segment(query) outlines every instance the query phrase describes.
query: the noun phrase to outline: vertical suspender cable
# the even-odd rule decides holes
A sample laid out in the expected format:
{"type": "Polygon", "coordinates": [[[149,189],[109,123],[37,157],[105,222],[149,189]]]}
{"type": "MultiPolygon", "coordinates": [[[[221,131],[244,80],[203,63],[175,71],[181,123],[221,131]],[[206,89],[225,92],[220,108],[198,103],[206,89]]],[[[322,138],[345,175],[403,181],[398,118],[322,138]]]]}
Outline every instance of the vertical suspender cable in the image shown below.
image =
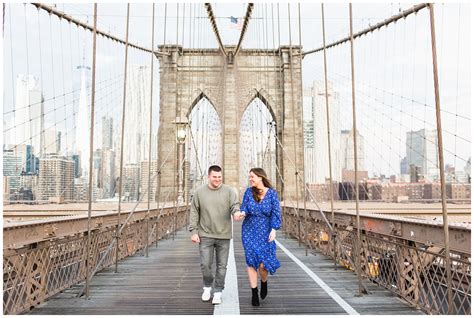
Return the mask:
{"type": "Polygon", "coordinates": [[[93,41],[93,60],[92,71],[91,104],[90,134],[89,161],[89,170],[88,203],[88,219],[87,226],[88,230],[86,252],[86,261],[85,259],[86,267],[86,298],[89,298],[90,271],[90,267],[89,260],[90,262],[91,234],[91,219],[92,197],[92,178],[93,172],[92,168],[93,162],[93,153],[94,131],[95,103],[95,88],[96,80],[95,82],[96,70],[96,52],[97,18],[97,2],[94,5],[94,18],[93,41]]]}
{"type": "MultiPolygon", "coordinates": [[[[306,182],[304,152],[304,144],[303,146],[303,165],[302,169],[303,183],[303,196],[304,218],[304,228],[305,242],[308,238],[307,233],[307,211],[306,207],[307,195],[306,182]]],[[[301,96],[300,94],[301,124],[302,122],[301,129],[303,139],[304,137],[303,112],[303,89],[302,66],[302,56],[300,53],[299,57],[300,61],[300,90],[301,96]]],[[[299,37],[299,46],[302,51],[302,43],[301,36],[302,38],[301,23],[301,18],[300,3],[298,3],[298,15],[299,37]]],[[[306,257],[308,254],[308,241],[305,244],[305,251],[306,257]]]]}
{"type": "Polygon", "coordinates": [[[153,109],[153,79],[154,79],[153,75],[154,52],[153,54],[154,48],[155,10],[155,3],[153,3],[152,8],[152,21],[151,44],[152,51],[151,55],[150,86],[150,104],[149,127],[149,138],[148,161],[148,192],[147,205],[146,228],[146,247],[145,251],[146,257],[148,257],[149,233],[149,217],[150,211],[151,189],[151,165],[152,161],[151,159],[152,137],[152,121],[153,115],[152,117],[153,109]]]}
{"type": "Polygon", "coordinates": [[[351,61],[352,95],[353,122],[353,136],[354,158],[354,170],[356,201],[356,221],[357,231],[356,254],[354,259],[355,267],[356,267],[359,285],[359,296],[361,296],[363,289],[361,279],[361,273],[360,250],[361,246],[360,241],[360,228],[359,205],[359,196],[357,161],[357,136],[356,119],[355,96],[355,86],[354,63],[354,45],[352,13],[352,5],[353,4],[349,3],[350,34],[351,61]]]}
{"type": "MultiPolygon", "coordinates": [[[[278,46],[281,56],[281,37],[280,20],[280,16],[279,3],[277,3],[277,16],[278,38],[278,46]]],[[[283,74],[284,62],[281,58],[281,64],[279,67],[280,85],[283,85],[284,78],[283,74]]],[[[277,156],[277,161],[281,164],[278,170],[282,168],[283,164],[283,159],[282,161],[283,154],[283,150],[281,146],[279,156],[277,156]]],[[[285,233],[285,238],[288,238],[287,223],[287,218],[286,215],[282,221],[285,233]]],[[[284,201],[285,199],[285,190],[284,192],[285,185],[282,179],[281,186],[281,200],[284,201]]],[[[281,103],[283,104],[284,92],[283,86],[282,86],[280,90],[281,93],[280,96],[281,103]]],[[[278,130],[276,127],[275,132],[278,141],[278,130]]],[[[280,127],[283,127],[283,120],[280,121],[280,127]]],[[[276,151],[279,149],[278,144],[276,144],[276,151]]]]}
{"type": "Polygon", "coordinates": [[[334,216],[333,180],[332,175],[332,166],[331,149],[330,126],[329,102],[328,97],[328,85],[327,62],[326,48],[325,33],[325,24],[324,7],[324,3],[321,4],[322,20],[323,46],[324,67],[325,87],[325,94],[327,127],[328,147],[329,170],[330,184],[329,189],[330,193],[331,213],[331,219],[333,231],[332,234],[333,244],[334,269],[337,270],[337,265],[336,242],[336,236],[334,216]]]}
{"type": "MultiPolygon", "coordinates": [[[[177,212],[178,201],[177,184],[177,179],[179,176],[178,172],[179,166],[178,152],[177,137],[178,129],[177,125],[175,128],[175,140],[174,144],[175,148],[174,172],[176,173],[173,179],[174,197],[174,207],[172,221],[173,219],[172,226],[172,238],[174,241],[175,235],[174,231],[175,227],[175,220],[177,212]]],[[[175,44],[176,48],[176,90],[175,94],[176,102],[175,118],[178,118],[178,115],[181,116],[180,112],[179,97],[178,91],[179,87],[178,88],[179,82],[179,73],[178,58],[179,50],[178,46],[179,32],[179,3],[177,3],[176,12],[177,13],[176,20],[176,40],[175,44]]]]}
{"type": "Polygon", "coordinates": [[[444,168],[443,146],[440,107],[440,98],[438,74],[435,27],[434,16],[434,8],[432,3],[429,4],[431,33],[432,53],[434,87],[435,98],[436,114],[437,125],[438,149],[439,170],[440,172],[442,205],[444,234],[445,244],[445,265],[447,277],[448,314],[454,314],[453,309],[453,302],[452,279],[449,238],[449,227],[446,202],[446,190],[444,168]]]}
{"type": "Polygon", "coordinates": [[[126,32],[124,71],[123,99],[122,119],[121,128],[121,136],[120,159],[119,186],[119,197],[117,219],[117,230],[115,238],[116,244],[115,270],[116,274],[118,270],[119,246],[119,231],[121,223],[120,221],[123,181],[123,160],[124,144],[125,122],[126,98],[127,77],[128,55],[128,49],[129,45],[128,41],[129,35],[129,17],[130,5],[128,2],[127,7],[126,32]]]}
{"type": "Polygon", "coordinates": [[[298,216],[298,239],[299,247],[301,244],[301,223],[299,207],[299,198],[298,175],[298,170],[297,151],[296,126],[296,117],[294,95],[293,70],[293,50],[291,36],[291,16],[290,5],[288,2],[288,15],[289,37],[289,58],[290,74],[291,96],[292,109],[293,125],[293,142],[295,158],[295,189],[296,197],[295,195],[296,203],[296,209],[298,216]]]}
{"type": "MultiPolygon", "coordinates": [[[[161,197],[160,199],[161,193],[161,172],[159,168],[158,170],[158,159],[157,160],[157,171],[158,177],[157,175],[156,189],[156,193],[155,195],[158,209],[160,203],[161,197]]],[[[164,24],[163,43],[163,50],[166,50],[166,36],[167,16],[167,3],[165,3],[164,12],[165,13],[164,18],[164,24]]],[[[157,247],[158,241],[158,230],[157,223],[154,225],[156,226],[155,239],[155,247],[157,247]]],[[[159,153],[158,151],[158,147],[160,147],[157,142],[157,154],[159,153]]],[[[161,108],[161,103],[160,106],[161,108]]],[[[157,157],[158,158],[158,154],[157,157]]]]}

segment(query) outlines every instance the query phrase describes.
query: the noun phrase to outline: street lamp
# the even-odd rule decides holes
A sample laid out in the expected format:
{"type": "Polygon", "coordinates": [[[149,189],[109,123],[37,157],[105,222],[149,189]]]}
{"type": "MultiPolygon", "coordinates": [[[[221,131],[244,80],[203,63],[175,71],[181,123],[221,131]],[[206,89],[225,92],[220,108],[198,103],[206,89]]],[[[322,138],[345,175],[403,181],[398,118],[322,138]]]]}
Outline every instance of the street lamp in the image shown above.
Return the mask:
{"type": "Polygon", "coordinates": [[[176,125],[176,134],[177,146],[178,154],[177,152],[178,166],[178,195],[177,199],[179,204],[184,201],[183,196],[183,179],[184,175],[183,170],[183,166],[185,151],[185,144],[187,132],[187,128],[188,122],[186,118],[184,120],[179,117],[176,117],[176,121],[174,122],[176,125]]]}

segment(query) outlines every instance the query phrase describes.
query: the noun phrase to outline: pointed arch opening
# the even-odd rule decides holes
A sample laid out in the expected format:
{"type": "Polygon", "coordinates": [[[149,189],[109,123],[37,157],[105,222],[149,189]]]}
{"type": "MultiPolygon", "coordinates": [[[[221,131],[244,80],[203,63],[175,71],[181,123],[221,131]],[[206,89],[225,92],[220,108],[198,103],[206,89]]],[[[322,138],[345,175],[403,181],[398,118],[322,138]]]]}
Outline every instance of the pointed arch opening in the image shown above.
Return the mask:
{"type": "Polygon", "coordinates": [[[271,111],[271,109],[262,99],[259,93],[248,104],[241,118],[239,134],[240,146],[240,164],[239,189],[241,194],[248,185],[248,175],[250,168],[257,167],[263,168],[266,172],[273,185],[276,186],[278,176],[277,172],[276,151],[276,123],[274,115],[271,111]]]}
{"type": "Polygon", "coordinates": [[[187,150],[189,161],[189,172],[190,186],[191,194],[199,186],[207,182],[207,170],[210,165],[218,165],[222,166],[222,132],[220,119],[214,106],[204,94],[201,94],[199,100],[197,100],[191,105],[188,117],[190,136],[187,140],[187,150]]]}

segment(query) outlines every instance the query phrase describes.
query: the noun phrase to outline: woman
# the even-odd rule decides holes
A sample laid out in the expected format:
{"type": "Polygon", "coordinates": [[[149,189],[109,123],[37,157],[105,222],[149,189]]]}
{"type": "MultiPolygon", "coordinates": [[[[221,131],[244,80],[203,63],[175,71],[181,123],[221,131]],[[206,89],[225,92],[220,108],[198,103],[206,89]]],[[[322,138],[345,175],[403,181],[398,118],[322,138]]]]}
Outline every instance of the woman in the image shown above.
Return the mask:
{"type": "Polygon", "coordinates": [[[277,193],[270,183],[264,170],[260,168],[251,168],[249,176],[250,187],[246,191],[244,195],[241,207],[242,216],[245,217],[242,226],[242,241],[245,253],[248,277],[252,291],[252,306],[259,306],[259,299],[257,283],[259,273],[261,280],[261,287],[260,296],[263,300],[267,295],[267,279],[268,273],[273,275],[280,266],[280,263],[276,257],[276,246],[275,241],[276,231],[280,228],[281,222],[280,205],[277,193]]]}

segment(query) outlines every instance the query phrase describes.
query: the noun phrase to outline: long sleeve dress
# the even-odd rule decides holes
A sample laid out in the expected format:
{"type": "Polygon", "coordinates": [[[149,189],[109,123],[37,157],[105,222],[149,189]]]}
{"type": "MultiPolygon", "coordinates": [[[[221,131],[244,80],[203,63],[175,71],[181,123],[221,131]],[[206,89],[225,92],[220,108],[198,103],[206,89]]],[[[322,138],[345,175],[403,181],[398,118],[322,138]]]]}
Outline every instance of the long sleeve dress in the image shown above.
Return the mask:
{"type": "Polygon", "coordinates": [[[242,243],[244,248],[247,266],[255,268],[257,271],[262,262],[266,269],[270,274],[274,274],[276,270],[280,267],[280,263],[276,256],[276,241],[268,242],[269,235],[272,229],[278,230],[281,225],[281,219],[280,204],[276,190],[270,187],[260,203],[255,201],[252,195],[252,189],[249,187],[246,191],[242,200],[241,211],[245,212],[246,216],[242,225],[242,243]]]}

